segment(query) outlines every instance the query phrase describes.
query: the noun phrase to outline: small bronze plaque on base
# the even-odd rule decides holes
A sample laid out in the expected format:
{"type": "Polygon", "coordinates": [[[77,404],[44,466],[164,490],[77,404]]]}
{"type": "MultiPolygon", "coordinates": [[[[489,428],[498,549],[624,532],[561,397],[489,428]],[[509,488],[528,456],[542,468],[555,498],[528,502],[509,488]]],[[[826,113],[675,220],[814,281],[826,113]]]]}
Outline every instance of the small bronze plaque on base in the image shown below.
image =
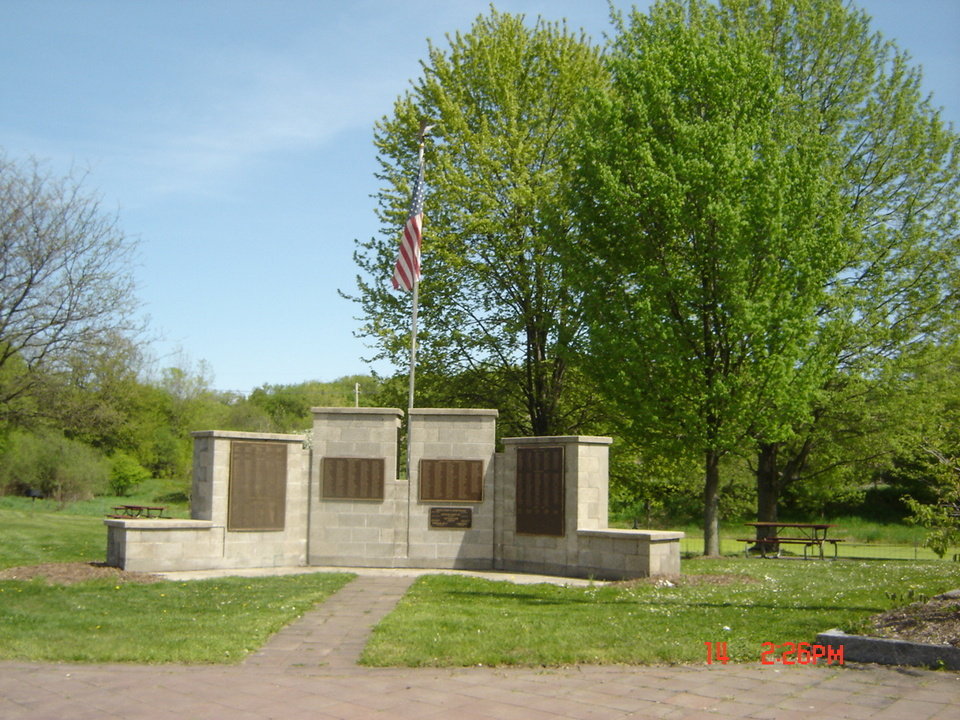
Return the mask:
{"type": "Polygon", "coordinates": [[[472,508],[448,508],[432,507],[430,510],[430,528],[437,529],[468,529],[472,527],[472,508]]]}

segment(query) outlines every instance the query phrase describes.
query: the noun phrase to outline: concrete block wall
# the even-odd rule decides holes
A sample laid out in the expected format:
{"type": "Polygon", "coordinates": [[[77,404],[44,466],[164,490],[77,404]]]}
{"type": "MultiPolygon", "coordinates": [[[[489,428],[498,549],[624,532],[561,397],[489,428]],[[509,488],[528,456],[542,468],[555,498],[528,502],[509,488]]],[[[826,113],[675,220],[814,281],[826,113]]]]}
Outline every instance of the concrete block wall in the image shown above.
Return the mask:
{"type": "Polygon", "coordinates": [[[497,466],[497,525],[495,565],[498,569],[562,575],[570,574],[570,569],[576,566],[578,554],[578,530],[582,525],[592,529],[607,526],[607,504],[600,499],[607,497],[605,488],[608,448],[612,441],[609,437],[579,436],[553,436],[528,438],[504,438],[502,460],[497,466]],[[564,500],[565,516],[562,536],[521,534],[517,532],[516,509],[517,449],[532,448],[563,447],[564,473],[564,500]]]}
{"type": "Polygon", "coordinates": [[[579,530],[577,534],[577,554],[575,565],[580,576],[614,580],[663,575],[674,575],[680,572],[679,541],[685,534],[681,532],[615,529],[598,530],[579,530]]]}
{"type": "Polygon", "coordinates": [[[529,438],[504,438],[505,452],[497,457],[497,519],[495,539],[495,567],[505,570],[605,579],[619,579],[679,573],[679,541],[684,533],[608,529],[608,455],[611,438],[590,436],[560,436],[529,438]],[[524,447],[562,447],[564,452],[564,488],[565,522],[562,536],[517,533],[516,509],[517,450],[524,447]]]}
{"type": "Polygon", "coordinates": [[[217,566],[237,568],[290,566],[306,564],[309,489],[308,480],[309,452],[304,446],[305,437],[301,435],[218,431],[193,432],[195,460],[191,508],[191,517],[196,520],[210,520],[215,528],[223,528],[223,564],[217,566]],[[234,441],[251,441],[286,445],[287,468],[286,472],[285,521],[283,530],[259,531],[229,531],[227,524],[231,446],[234,441]],[[211,498],[211,505],[193,501],[194,494],[211,498]]]}
{"type": "Polygon", "coordinates": [[[129,570],[148,572],[152,571],[294,566],[306,564],[309,454],[304,447],[304,436],[220,431],[194,432],[194,458],[191,506],[192,519],[107,519],[107,563],[129,570]],[[287,449],[285,508],[284,529],[269,531],[229,531],[227,525],[231,448],[234,441],[251,441],[284,444],[287,449]]]}
{"type": "Polygon", "coordinates": [[[411,444],[409,523],[409,562],[410,566],[471,569],[493,569],[495,478],[496,410],[474,409],[411,409],[408,419],[411,444]],[[420,463],[421,459],[432,460],[444,459],[477,460],[483,462],[483,492],[481,502],[435,501],[420,501],[420,463]],[[472,525],[469,529],[435,528],[430,526],[430,508],[458,508],[470,511],[472,525]]]}
{"type": "Polygon", "coordinates": [[[104,521],[108,531],[106,561],[107,565],[119,567],[129,571],[148,572],[213,569],[224,567],[224,527],[215,527],[210,521],[162,519],[117,519],[109,518],[104,521]]]}
{"type": "Polygon", "coordinates": [[[408,419],[411,438],[411,481],[397,476],[399,430],[403,411],[389,408],[314,408],[313,452],[303,449],[303,436],[212,431],[195,433],[192,520],[108,519],[108,564],[141,571],[319,565],[371,567],[406,567],[492,569],[610,579],[679,573],[679,533],[607,529],[609,437],[573,436],[503,439],[504,452],[495,453],[496,410],[413,409],[408,419]],[[235,441],[285,443],[287,463],[284,529],[273,531],[230,531],[228,521],[231,446],[235,441]],[[563,451],[564,497],[563,533],[559,536],[516,532],[517,450],[524,447],[561,447],[563,451]],[[480,460],[483,468],[483,493],[478,502],[419,500],[421,460],[480,460]],[[366,500],[322,497],[324,458],[375,458],[384,463],[384,497],[366,500]],[[455,518],[470,510],[470,528],[431,527],[430,514],[435,508],[455,518]]]}
{"type": "Polygon", "coordinates": [[[367,567],[406,567],[408,482],[397,478],[398,439],[402,410],[393,408],[313,408],[313,458],[310,473],[311,497],[310,501],[309,564],[367,567]],[[346,458],[384,458],[384,498],[380,500],[327,499],[322,497],[322,468],[324,458],[346,458]]]}

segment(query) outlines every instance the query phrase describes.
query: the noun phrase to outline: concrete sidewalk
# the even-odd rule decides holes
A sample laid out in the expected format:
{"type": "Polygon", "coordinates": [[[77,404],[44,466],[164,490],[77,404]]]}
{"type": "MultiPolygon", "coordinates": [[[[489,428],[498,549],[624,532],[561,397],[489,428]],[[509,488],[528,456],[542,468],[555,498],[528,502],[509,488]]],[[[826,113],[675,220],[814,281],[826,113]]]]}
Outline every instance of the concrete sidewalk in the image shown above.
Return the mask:
{"type": "Polygon", "coordinates": [[[960,720],[960,674],[867,666],[765,666],[758,664],[683,666],[581,666],[566,668],[369,669],[354,664],[373,626],[405,592],[415,573],[364,573],[310,613],[281,631],[241,666],[196,666],[60,665],[0,662],[0,717],[4,720],[79,720],[110,718],[129,720],[352,720],[360,718],[486,720],[606,719],[725,720],[835,720],[960,720]]]}

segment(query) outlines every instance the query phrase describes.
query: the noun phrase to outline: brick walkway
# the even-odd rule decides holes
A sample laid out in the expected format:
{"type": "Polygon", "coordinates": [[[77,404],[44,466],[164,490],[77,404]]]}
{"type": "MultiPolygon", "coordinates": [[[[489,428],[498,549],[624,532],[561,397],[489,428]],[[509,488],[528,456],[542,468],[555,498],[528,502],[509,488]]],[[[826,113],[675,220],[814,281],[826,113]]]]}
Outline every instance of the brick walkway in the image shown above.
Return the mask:
{"type": "Polygon", "coordinates": [[[273,636],[260,650],[245,661],[245,665],[282,670],[297,668],[352,668],[356,665],[373,627],[392,610],[414,580],[414,576],[378,576],[360,575],[312,612],[308,613],[273,636]]]}
{"type": "Polygon", "coordinates": [[[241,666],[194,666],[60,665],[0,662],[0,717],[4,720],[85,720],[89,719],[158,720],[351,720],[363,718],[481,720],[613,719],[716,720],[750,719],[755,720],[960,720],[960,674],[867,666],[825,667],[777,667],[754,664],[667,667],[587,666],[557,669],[370,669],[354,665],[373,624],[389,611],[413,578],[360,576],[322,605],[275,636],[241,666]]]}

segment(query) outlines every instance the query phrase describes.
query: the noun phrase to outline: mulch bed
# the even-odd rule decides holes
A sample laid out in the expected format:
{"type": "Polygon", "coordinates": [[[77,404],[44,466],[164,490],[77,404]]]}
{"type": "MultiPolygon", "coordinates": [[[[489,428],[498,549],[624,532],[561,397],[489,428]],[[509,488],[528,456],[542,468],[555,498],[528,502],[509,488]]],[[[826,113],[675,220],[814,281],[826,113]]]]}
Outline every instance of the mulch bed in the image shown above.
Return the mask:
{"type": "Polygon", "coordinates": [[[904,640],[921,643],[949,645],[960,648],[960,599],[939,596],[926,602],[919,602],[900,608],[894,609],[873,617],[870,624],[870,635],[884,638],[904,640]]]}
{"type": "Polygon", "coordinates": [[[126,571],[100,563],[77,563],[50,563],[31,566],[16,567],[0,570],[0,580],[31,580],[37,578],[43,579],[49,584],[67,585],[97,579],[107,579],[120,583],[153,583],[163,581],[161,577],[152,574],[126,571]]]}

